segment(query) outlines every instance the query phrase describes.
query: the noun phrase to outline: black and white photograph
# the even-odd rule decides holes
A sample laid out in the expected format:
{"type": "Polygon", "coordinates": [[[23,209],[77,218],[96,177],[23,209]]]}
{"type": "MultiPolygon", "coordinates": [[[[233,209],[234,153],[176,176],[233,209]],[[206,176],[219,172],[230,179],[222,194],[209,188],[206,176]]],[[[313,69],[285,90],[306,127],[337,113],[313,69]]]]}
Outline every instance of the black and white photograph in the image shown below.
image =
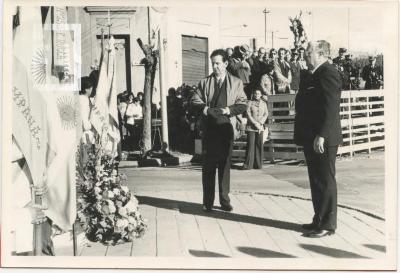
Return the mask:
{"type": "Polygon", "coordinates": [[[1,98],[1,189],[2,194],[1,267],[161,269],[294,270],[397,270],[398,118],[399,3],[395,1],[248,1],[45,1],[3,0],[3,90],[1,98]]]}

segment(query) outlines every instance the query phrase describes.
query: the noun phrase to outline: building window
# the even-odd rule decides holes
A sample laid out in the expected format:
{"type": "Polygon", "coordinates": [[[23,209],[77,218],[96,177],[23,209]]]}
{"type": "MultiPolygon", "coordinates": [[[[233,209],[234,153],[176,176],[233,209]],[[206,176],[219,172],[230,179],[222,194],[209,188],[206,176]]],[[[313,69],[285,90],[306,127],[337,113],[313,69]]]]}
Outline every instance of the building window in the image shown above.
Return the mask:
{"type": "Polygon", "coordinates": [[[186,36],[182,35],[182,75],[183,83],[190,85],[197,85],[200,80],[208,75],[208,38],[203,38],[190,36],[186,36]]]}

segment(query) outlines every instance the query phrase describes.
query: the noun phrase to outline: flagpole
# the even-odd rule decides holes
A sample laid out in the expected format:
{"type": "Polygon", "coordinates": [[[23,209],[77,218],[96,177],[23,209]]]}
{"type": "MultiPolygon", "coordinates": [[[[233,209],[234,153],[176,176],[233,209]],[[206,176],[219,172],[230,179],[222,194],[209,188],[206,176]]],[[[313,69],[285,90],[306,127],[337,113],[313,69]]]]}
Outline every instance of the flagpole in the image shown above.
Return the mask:
{"type": "Polygon", "coordinates": [[[45,208],[43,205],[43,195],[46,190],[46,187],[43,183],[42,185],[32,186],[32,200],[33,202],[32,206],[36,213],[32,223],[34,226],[34,256],[42,256],[43,254],[42,234],[43,224],[47,219],[43,211],[45,208]]]}
{"type": "MultiPolygon", "coordinates": [[[[40,211],[41,212],[42,211],[36,208],[35,209],[36,213],[36,217],[33,221],[34,227],[34,256],[42,256],[42,243],[41,245],[42,237],[42,223],[39,218],[38,212],[40,211]]],[[[40,194],[36,191],[36,187],[32,186],[32,200],[34,204],[34,206],[43,204],[42,203],[42,199],[40,194]]]]}
{"type": "Polygon", "coordinates": [[[162,143],[163,148],[167,153],[169,150],[169,142],[168,135],[169,137],[168,128],[167,106],[166,98],[167,94],[166,96],[164,81],[164,72],[163,68],[164,60],[164,52],[162,35],[160,30],[158,30],[158,37],[159,57],[159,61],[158,65],[159,65],[160,90],[161,108],[162,130],[162,139],[163,145],[162,143]]]}
{"type": "Polygon", "coordinates": [[[103,57],[104,57],[104,30],[105,29],[101,28],[101,54],[100,58],[99,69],[100,69],[103,57]]]}
{"type": "Polygon", "coordinates": [[[77,222],[73,223],[72,227],[73,237],[73,256],[77,256],[78,251],[77,246],[76,228],[76,223],[77,222]]]}

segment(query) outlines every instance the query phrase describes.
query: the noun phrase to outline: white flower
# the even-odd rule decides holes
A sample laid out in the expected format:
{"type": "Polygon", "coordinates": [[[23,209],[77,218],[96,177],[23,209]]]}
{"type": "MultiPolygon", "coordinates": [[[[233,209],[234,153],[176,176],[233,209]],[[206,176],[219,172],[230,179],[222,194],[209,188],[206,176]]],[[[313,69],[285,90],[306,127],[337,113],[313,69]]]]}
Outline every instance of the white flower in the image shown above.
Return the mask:
{"type": "Polygon", "coordinates": [[[129,192],[129,188],[126,186],[121,186],[121,190],[126,193],[129,192]]]}
{"type": "Polygon", "coordinates": [[[94,187],[95,194],[98,195],[101,193],[101,188],[100,188],[96,186],[97,187],[94,187]]]}
{"type": "Polygon", "coordinates": [[[130,200],[125,206],[127,208],[128,212],[128,213],[137,211],[138,209],[138,201],[133,195],[130,200]]]}
{"type": "Polygon", "coordinates": [[[106,221],[102,220],[104,221],[102,221],[99,223],[103,228],[107,227],[107,225],[106,221]]]}
{"type": "Polygon", "coordinates": [[[133,231],[135,227],[133,226],[135,225],[129,224],[128,227],[128,231],[131,232],[133,231]]]}
{"type": "Polygon", "coordinates": [[[106,196],[110,199],[114,198],[115,195],[114,192],[109,190],[108,192],[108,196],[106,196]]]}
{"type": "Polygon", "coordinates": [[[116,222],[115,226],[120,230],[122,230],[126,227],[128,226],[129,222],[125,219],[118,219],[116,222]]]}
{"type": "Polygon", "coordinates": [[[114,194],[116,195],[120,195],[120,190],[118,188],[114,188],[113,191],[114,194]]]}
{"type": "Polygon", "coordinates": [[[116,212],[116,208],[113,202],[109,200],[108,201],[109,212],[112,214],[116,212]]]}
{"type": "Polygon", "coordinates": [[[126,217],[127,217],[127,211],[126,207],[120,207],[118,210],[118,212],[121,216],[126,217]]]}
{"type": "Polygon", "coordinates": [[[106,215],[110,214],[110,210],[108,205],[103,205],[101,209],[102,213],[106,215]]]}
{"type": "Polygon", "coordinates": [[[133,225],[134,226],[136,226],[137,222],[135,218],[136,217],[130,216],[128,218],[129,223],[133,225]]]}

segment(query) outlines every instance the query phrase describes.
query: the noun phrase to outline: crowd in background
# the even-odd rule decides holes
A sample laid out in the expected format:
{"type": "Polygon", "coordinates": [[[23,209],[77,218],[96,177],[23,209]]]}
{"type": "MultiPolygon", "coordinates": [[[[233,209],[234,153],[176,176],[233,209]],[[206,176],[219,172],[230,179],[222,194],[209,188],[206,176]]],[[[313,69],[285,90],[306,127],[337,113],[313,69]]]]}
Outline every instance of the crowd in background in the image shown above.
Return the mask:
{"type": "Polygon", "coordinates": [[[122,150],[137,150],[140,144],[140,140],[142,133],[143,107],[143,93],[139,92],[135,98],[134,94],[127,91],[123,91],[125,92],[119,94],[117,98],[118,116],[120,135],[122,142],[122,150]]]}
{"type": "MultiPolygon", "coordinates": [[[[292,49],[281,48],[277,49],[273,48],[268,50],[263,47],[253,51],[248,45],[244,44],[230,48],[225,48],[228,55],[228,65],[227,70],[233,75],[241,79],[248,99],[251,100],[254,90],[260,90],[262,100],[267,101],[269,95],[280,94],[296,94],[300,87],[300,79],[305,75],[301,73],[310,73],[306,62],[304,48],[292,49]]],[[[188,102],[193,93],[197,90],[197,86],[183,84],[178,87],[169,89],[167,99],[169,142],[171,150],[193,154],[194,150],[194,139],[200,137],[201,132],[200,121],[188,111],[188,102]]],[[[383,87],[383,57],[377,65],[377,56],[371,56],[367,58],[352,58],[345,48],[340,48],[337,57],[328,59],[339,71],[342,77],[343,90],[364,89],[378,89],[383,87]]],[[[142,127],[142,119],[143,93],[139,92],[136,97],[126,91],[118,96],[121,138],[126,141],[125,149],[134,150],[139,149],[142,127]]],[[[160,118],[160,114],[153,104],[152,118],[160,118]]],[[[287,115],[294,115],[294,107],[292,107],[287,115]]]]}

